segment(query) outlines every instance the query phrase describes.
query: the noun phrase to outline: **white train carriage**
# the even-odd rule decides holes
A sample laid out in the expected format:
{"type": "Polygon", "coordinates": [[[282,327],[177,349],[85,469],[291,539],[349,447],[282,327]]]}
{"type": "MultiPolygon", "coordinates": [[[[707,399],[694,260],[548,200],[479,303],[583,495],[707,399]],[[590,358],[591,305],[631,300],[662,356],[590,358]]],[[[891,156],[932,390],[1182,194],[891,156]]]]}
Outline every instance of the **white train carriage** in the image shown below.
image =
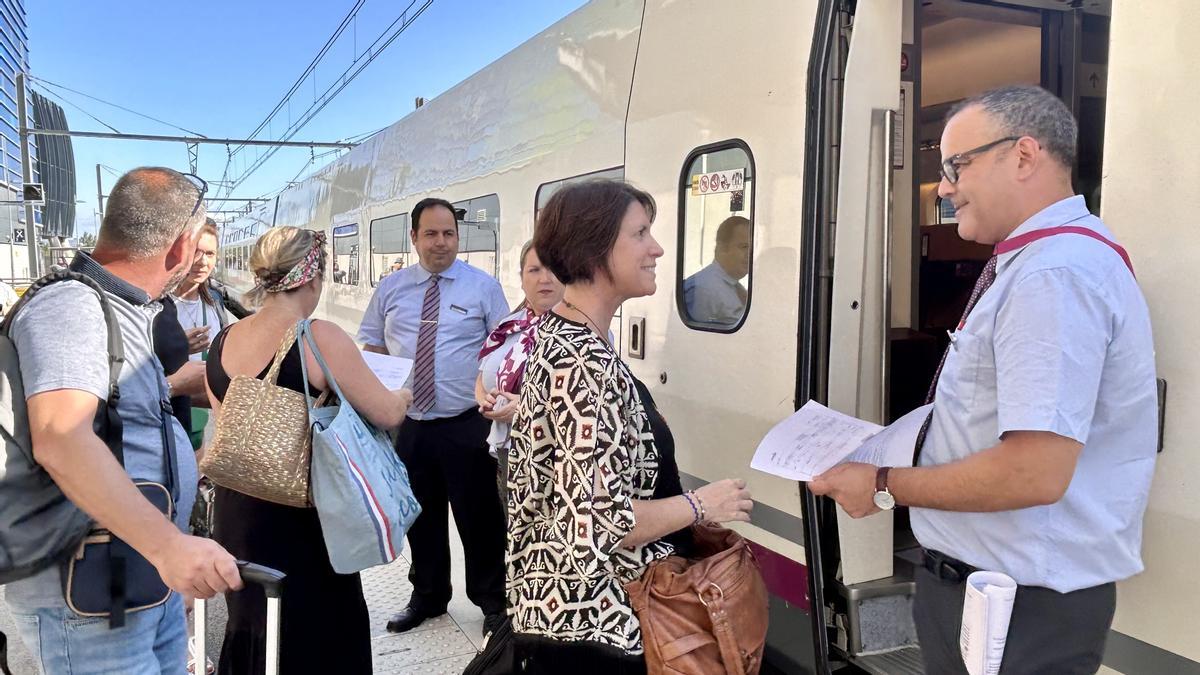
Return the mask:
{"type": "Polygon", "coordinates": [[[444,196],[463,210],[463,258],[497,275],[511,300],[519,298],[517,253],[531,233],[538,207],[563,183],[591,176],[623,177],[654,194],[660,208],[654,232],[668,253],[659,263],[659,293],[627,302],[613,323],[624,355],[650,387],[675,432],[686,485],[732,476],[746,477],[757,501],[753,524],[737,528],[756,544],[773,595],[768,660],[785,672],[826,672],[844,667],[884,673],[921,672],[909,610],[914,541],[902,513],[852,521],[798,484],[749,470],[750,455],[766,430],[811,398],[875,422],[891,420],[920,403],[946,339],[989,249],[961,241],[935,197],[944,111],[955,101],[995,85],[1039,82],[1065,99],[1081,120],[1079,187],[1129,249],[1155,316],[1160,376],[1171,386],[1158,471],[1145,522],[1146,573],[1120,584],[1118,610],[1104,663],[1118,672],[1200,673],[1200,650],[1191,623],[1200,595],[1187,576],[1200,556],[1200,523],[1191,498],[1200,474],[1192,442],[1200,430],[1184,411],[1200,396],[1200,373],[1190,352],[1200,334],[1200,318],[1179,309],[1200,292],[1189,216],[1196,211],[1200,134],[1188,120],[1198,98],[1189,73],[1200,16],[1190,0],[1007,0],[754,0],[595,0],[225,230],[221,275],[235,287],[249,287],[248,248],[264,226],[281,223],[327,231],[337,264],[319,312],[354,333],[377,281],[395,265],[411,265],[408,211],[422,197],[444,196]],[[747,311],[738,322],[718,326],[691,319],[682,298],[682,280],[712,261],[716,226],[731,214],[753,223],[747,311]]]}

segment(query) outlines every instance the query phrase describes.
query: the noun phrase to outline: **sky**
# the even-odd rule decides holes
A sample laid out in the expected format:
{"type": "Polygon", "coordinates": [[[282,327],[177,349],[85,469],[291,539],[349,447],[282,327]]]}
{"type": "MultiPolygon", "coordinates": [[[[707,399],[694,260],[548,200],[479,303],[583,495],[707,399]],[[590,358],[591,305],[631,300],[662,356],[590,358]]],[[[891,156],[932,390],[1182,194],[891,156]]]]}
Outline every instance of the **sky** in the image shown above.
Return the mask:
{"type": "MultiPolygon", "coordinates": [[[[130,109],[212,138],[244,138],[258,126],[302,73],[354,5],[356,0],[230,0],[75,2],[26,1],[32,76],[130,109]]],[[[293,140],[336,141],[387,127],[413,110],[415,97],[434,98],[584,4],[584,0],[433,0],[432,4],[340,94],[295,136],[293,140]]],[[[74,138],[73,142],[77,177],[77,234],[96,231],[96,165],[100,163],[105,194],[121,172],[142,165],[161,165],[188,171],[188,152],[184,143],[74,138]]],[[[399,16],[411,0],[366,0],[353,21],[294,95],[261,138],[275,139],[357,60],[361,66],[369,45],[399,16]]],[[[80,109],[123,133],[191,135],[46,84],[34,82],[32,86],[61,103],[72,130],[110,131],[80,109]]],[[[324,149],[283,148],[228,196],[254,198],[279,190],[302,171],[301,178],[337,157],[324,149]]],[[[200,145],[197,173],[207,180],[221,181],[229,159],[225,145],[200,145]]],[[[239,177],[265,149],[245,148],[230,165],[227,180],[239,177]]],[[[409,16],[426,1],[416,0],[409,16]]]]}

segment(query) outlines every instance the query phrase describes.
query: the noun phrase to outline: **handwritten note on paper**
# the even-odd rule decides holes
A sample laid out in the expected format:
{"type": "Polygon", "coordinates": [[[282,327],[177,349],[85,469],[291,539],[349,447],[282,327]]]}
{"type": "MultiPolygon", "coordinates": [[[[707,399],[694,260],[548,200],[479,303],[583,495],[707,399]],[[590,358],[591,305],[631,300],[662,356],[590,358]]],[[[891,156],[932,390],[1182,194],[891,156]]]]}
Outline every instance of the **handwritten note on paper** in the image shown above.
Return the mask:
{"type": "Polygon", "coordinates": [[[880,431],[882,427],[830,409],[814,401],[809,401],[798,411],[771,429],[761,442],[754,455],[751,468],[794,480],[808,481],[842,461],[865,441],[880,431]]]}
{"type": "Polygon", "coordinates": [[[886,428],[830,409],[811,400],[798,411],[771,429],[759,445],[751,464],[752,468],[785,478],[807,481],[843,462],[861,462],[881,466],[911,466],[917,434],[932,408],[932,404],[915,409],[886,428]]]}
{"type": "Polygon", "coordinates": [[[363,356],[368,366],[388,390],[398,390],[407,386],[409,377],[413,367],[413,360],[411,359],[363,351],[363,356]]]}
{"type": "Polygon", "coordinates": [[[847,462],[860,462],[880,466],[912,466],[916,439],[924,423],[932,409],[932,403],[909,412],[868,439],[843,460],[847,462]]]}

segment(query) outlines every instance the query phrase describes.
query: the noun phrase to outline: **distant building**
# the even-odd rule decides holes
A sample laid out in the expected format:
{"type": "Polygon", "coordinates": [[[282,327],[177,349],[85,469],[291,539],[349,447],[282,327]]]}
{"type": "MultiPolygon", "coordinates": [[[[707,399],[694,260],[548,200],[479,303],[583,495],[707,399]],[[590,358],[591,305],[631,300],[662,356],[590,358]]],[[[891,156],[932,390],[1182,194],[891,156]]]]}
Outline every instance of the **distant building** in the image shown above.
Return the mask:
{"type": "MultiPolygon", "coordinates": [[[[45,136],[37,138],[37,158],[34,168],[44,186],[46,203],[42,209],[40,221],[44,235],[65,238],[74,237],[76,188],[76,178],[72,144],[69,136],[45,136]]],[[[32,95],[32,119],[34,128],[68,130],[67,121],[62,107],[35,91],[32,95]]]]}
{"type": "MultiPolygon", "coordinates": [[[[22,180],[15,82],[17,72],[29,72],[28,57],[28,36],[25,10],[23,0],[0,0],[0,135],[3,139],[0,143],[0,193],[0,201],[14,201],[20,199],[22,180]]],[[[25,229],[23,208],[15,205],[0,204],[0,244],[13,243],[14,229],[25,229]]],[[[37,157],[36,141],[30,138],[30,151],[33,158],[37,157]]],[[[34,166],[34,181],[38,180],[36,160],[34,166]]],[[[9,261],[0,259],[0,267],[5,267],[9,261]]],[[[27,110],[32,111],[32,104],[29,100],[27,110]]],[[[35,218],[40,218],[40,214],[35,214],[35,218]]]]}

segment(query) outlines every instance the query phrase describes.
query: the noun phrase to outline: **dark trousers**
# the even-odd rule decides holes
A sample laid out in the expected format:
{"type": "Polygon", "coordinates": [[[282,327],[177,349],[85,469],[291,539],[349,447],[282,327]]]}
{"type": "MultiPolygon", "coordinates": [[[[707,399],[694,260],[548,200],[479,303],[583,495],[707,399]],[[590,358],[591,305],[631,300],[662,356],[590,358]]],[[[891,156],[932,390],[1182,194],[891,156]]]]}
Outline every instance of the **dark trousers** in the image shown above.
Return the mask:
{"type": "Polygon", "coordinates": [[[448,527],[448,504],[452,509],[465,554],[467,597],[486,614],[505,612],[504,567],[505,528],[495,481],[498,464],[489,456],[486,438],[491,424],[476,411],[471,410],[451,418],[422,421],[406,420],[400,429],[396,450],[408,470],[411,485],[422,511],[408,533],[412,556],[409,579],[414,589],[410,604],[427,614],[443,613],[452,595],[450,572],[451,564],[448,527]]]}
{"type": "Polygon", "coordinates": [[[588,642],[563,642],[541,636],[514,635],[514,653],[518,673],[525,675],[562,675],[567,672],[573,675],[646,675],[647,667],[643,656],[630,656],[611,646],[588,642]]]}
{"type": "MultiPolygon", "coordinates": [[[[1041,587],[1019,586],[1013,608],[1000,675],[1035,674],[1071,675],[1096,673],[1101,664],[1106,638],[1114,616],[1116,597],[1115,584],[1110,583],[1065,594],[1041,587]]],[[[960,652],[959,639],[966,581],[956,582],[940,578],[922,566],[916,569],[916,593],[913,612],[927,674],[967,674],[960,652]]]]}

